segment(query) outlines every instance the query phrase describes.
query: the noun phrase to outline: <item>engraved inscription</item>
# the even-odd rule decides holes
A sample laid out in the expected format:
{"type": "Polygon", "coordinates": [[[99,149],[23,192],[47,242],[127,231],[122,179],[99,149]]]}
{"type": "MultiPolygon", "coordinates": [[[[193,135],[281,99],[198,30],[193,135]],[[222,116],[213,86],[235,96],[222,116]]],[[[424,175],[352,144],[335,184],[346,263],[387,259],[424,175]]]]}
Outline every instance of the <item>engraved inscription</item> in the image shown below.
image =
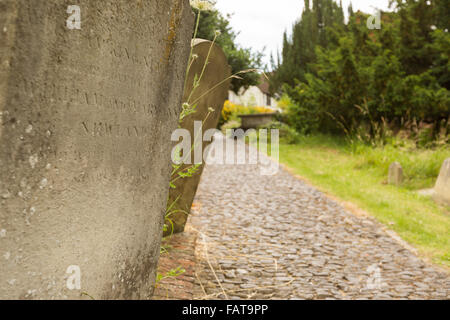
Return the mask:
{"type": "Polygon", "coordinates": [[[131,137],[142,138],[147,136],[151,133],[152,127],[133,125],[123,125],[116,123],[112,124],[107,122],[92,122],[87,120],[80,123],[85,133],[86,134],[95,137],[131,137]]]}

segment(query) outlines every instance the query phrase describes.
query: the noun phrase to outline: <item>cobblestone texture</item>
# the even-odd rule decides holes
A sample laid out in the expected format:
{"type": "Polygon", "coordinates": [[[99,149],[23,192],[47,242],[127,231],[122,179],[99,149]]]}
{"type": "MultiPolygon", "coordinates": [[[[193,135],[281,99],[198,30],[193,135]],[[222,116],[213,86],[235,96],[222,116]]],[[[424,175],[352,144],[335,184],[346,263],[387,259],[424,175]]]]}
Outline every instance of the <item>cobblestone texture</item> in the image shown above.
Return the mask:
{"type": "Polygon", "coordinates": [[[196,248],[196,284],[194,288],[194,298],[199,299],[418,299],[449,299],[450,279],[447,272],[425,263],[385,232],[382,226],[370,218],[357,216],[347,211],[337,203],[282,169],[275,176],[261,176],[257,165],[209,165],[205,167],[188,226],[199,233],[196,248]]]}

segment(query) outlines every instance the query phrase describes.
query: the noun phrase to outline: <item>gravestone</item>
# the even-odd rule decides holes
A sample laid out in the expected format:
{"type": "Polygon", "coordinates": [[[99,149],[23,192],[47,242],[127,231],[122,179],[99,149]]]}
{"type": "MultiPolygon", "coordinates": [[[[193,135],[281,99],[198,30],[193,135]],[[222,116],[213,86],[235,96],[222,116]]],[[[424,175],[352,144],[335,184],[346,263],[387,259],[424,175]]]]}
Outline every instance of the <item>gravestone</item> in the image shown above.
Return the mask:
{"type": "Polygon", "coordinates": [[[434,191],[434,198],[439,202],[444,203],[448,205],[450,205],[450,158],[445,160],[440,171],[440,173],[435,186],[434,191]]]}
{"type": "MultiPolygon", "coordinates": [[[[189,102],[194,102],[199,99],[196,105],[196,112],[184,118],[181,124],[181,128],[189,130],[193,145],[194,141],[201,143],[203,152],[211,142],[209,141],[202,141],[203,137],[194,132],[194,121],[203,121],[202,131],[203,133],[209,129],[216,128],[218,124],[224,103],[228,96],[228,91],[231,79],[225,80],[231,76],[231,69],[228,64],[227,59],[223,51],[218,45],[214,44],[210,41],[199,39],[195,39],[193,45],[193,54],[197,56],[189,70],[183,101],[187,102],[190,96],[191,98],[189,102]],[[199,85],[191,96],[195,76],[200,77],[208,56],[209,53],[208,63],[200,80],[199,85]]],[[[183,232],[200,180],[204,165],[202,164],[198,167],[198,171],[192,176],[177,180],[173,183],[175,187],[170,190],[168,204],[172,211],[176,211],[169,216],[172,223],[165,223],[169,227],[164,234],[165,236],[175,233],[183,232]]],[[[180,167],[178,171],[182,172],[193,165],[185,164],[180,167]]],[[[194,154],[192,151],[191,161],[194,165],[194,154]]],[[[171,179],[176,180],[176,174],[171,179]]]]}
{"type": "Polygon", "coordinates": [[[176,129],[180,110],[183,85],[193,28],[193,16],[188,0],[148,0],[118,1],[78,0],[81,29],[69,28],[68,0],[1,0],[0,5],[0,280],[0,299],[72,299],[92,297],[98,299],[141,299],[151,295],[154,285],[167,197],[170,169],[171,132],[176,129]]]}
{"type": "Polygon", "coordinates": [[[389,167],[388,182],[388,184],[393,185],[401,185],[403,181],[403,170],[401,165],[397,162],[393,162],[389,167]]]}

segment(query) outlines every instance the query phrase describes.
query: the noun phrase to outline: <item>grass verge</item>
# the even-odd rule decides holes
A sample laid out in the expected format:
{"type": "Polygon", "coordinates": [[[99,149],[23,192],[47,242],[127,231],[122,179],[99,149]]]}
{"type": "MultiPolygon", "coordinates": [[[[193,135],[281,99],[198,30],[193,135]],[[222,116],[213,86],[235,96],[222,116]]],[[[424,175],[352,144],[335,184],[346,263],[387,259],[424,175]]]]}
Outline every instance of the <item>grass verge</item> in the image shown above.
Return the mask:
{"type": "Polygon", "coordinates": [[[361,144],[350,144],[341,139],[325,136],[301,137],[299,143],[292,145],[280,142],[280,162],[291,168],[293,172],[303,177],[323,191],[335,196],[344,201],[348,201],[353,203],[399,234],[403,239],[413,245],[423,255],[435,263],[450,267],[450,207],[445,207],[438,205],[428,197],[419,195],[416,189],[432,187],[444,159],[450,157],[450,151],[448,147],[435,150],[429,150],[413,149],[409,146],[401,146],[391,145],[383,147],[371,147],[361,144]],[[406,179],[402,187],[386,185],[389,164],[394,161],[399,161],[404,168],[406,179]]]}

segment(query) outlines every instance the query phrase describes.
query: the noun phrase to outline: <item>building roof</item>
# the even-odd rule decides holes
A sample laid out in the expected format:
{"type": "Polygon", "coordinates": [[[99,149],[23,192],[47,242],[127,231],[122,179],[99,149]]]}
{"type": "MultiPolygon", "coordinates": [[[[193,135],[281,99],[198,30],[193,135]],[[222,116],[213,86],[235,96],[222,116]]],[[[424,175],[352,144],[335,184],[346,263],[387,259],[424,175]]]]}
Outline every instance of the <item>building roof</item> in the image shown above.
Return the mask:
{"type": "Polygon", "coordinates": [[[270,88],[270,85],[268,80],[264,74],[261,74],[260,77],[260,84],[258,86],[259,89],[264,93],[268,95],[271,95],[269,88],[270,88]]]}

